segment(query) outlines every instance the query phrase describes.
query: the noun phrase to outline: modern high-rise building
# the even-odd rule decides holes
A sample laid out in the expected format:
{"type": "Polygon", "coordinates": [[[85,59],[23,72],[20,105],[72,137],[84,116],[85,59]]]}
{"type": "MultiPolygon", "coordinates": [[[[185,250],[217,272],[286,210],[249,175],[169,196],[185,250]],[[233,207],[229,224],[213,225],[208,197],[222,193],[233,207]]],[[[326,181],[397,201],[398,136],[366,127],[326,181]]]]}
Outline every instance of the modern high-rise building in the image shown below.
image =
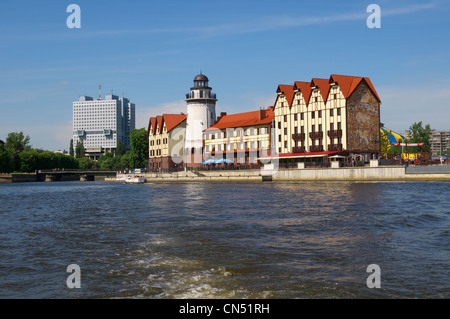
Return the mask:
{"type": "Polygon", "coordinates": [[[450,131],[439,131],[433,130],[431,136],[430,140],[431,144],[431,150],[432,154],[439,154],[439,155],[443,154],[448,150],[450,150],[450,131]]]}
{"type": "Polygon", "coordinates": [[[128,98],[120,97],[110,94],[103,99],[99,96],[98,100],[88,96],[80,96],[78,100],[73,102],[73,144],[75,149],[78,142],[82,142],[85,149],[85,154],[91,158],[96,159],[107,152],[115,153],[116,148],[119,141],[123,143],[126,150],[131,148],[129,133],[135,128],[135,104],[130,102],[128,98]]]}

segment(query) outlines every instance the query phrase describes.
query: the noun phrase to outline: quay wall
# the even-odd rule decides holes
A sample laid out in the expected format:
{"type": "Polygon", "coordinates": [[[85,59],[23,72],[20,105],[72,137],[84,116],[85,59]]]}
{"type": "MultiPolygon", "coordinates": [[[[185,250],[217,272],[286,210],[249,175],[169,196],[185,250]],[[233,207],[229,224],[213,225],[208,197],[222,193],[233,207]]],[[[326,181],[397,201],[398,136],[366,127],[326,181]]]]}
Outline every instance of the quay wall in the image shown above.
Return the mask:
{"type": "Polygon", "coordinates": [[[365,167],[345,168],[299,169],[268,171],[267,175],[272,176],[272,181],[281,180],[341,180],[374,181],[396,181],[419,180],[446,180],[450,181],[450,166],[447,171],[431,172],[424,170],[412,173],[408,173],[405,167],[399,167],[387,166],[385,167],[365,167]]]}
{"type": "MultiPolygon", "coordinates": [[[[116,181],[124,180],[129,176],[138,176],[145,177],[148,182],[175,182],[190,181],[194,182],[207,181],[315,181],[406,181],[450,181],[450,164],[443,167],[421,167],[385,166],[373,167],[367,166],[363,167],[341,168],[325,168],[287,169],[269,170],[271,169],[251,170],[230,170],[202,171],[194,172],[184,171],[169,173],[121,174],[117,174],[116,181]]],[[[113,181],[111,178],[107,181],[113,181]]]]}
{"type": "Polygon", "coordinates": [[[11,183],[30,182],[35,182],[39,181],[37,175],[33,173],[34,174],[0,174],[0,184],[3,183],[11,183]]]}

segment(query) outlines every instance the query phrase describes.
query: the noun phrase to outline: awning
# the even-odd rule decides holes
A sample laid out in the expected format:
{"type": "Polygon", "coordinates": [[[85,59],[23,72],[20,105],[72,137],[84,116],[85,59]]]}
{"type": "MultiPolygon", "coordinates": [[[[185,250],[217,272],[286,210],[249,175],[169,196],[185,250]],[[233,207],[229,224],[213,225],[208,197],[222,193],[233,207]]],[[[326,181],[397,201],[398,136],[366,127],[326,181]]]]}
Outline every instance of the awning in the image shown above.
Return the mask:
{"type": "Polygon", "coordinates": [[[345,152],[342,150],[338,151],[333,151],[315,152],[303,153],[299,153],[281,154],[264,157],[259,158],[257,159],[263,160],[278,159],[282,159],[303,158],[324,157],[326,157],[330,155],[345,152]]]}

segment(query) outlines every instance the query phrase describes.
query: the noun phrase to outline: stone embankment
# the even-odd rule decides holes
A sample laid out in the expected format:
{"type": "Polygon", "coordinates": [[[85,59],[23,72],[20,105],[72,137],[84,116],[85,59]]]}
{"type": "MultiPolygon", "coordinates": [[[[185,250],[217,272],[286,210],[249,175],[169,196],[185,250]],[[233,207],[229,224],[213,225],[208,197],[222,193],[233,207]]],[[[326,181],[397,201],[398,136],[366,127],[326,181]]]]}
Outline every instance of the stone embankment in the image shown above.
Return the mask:
{"type": "Polygon", "coordinates": [[[234,170],[200,171],[196,172],[184,171],[170,173],[118,174],[116,179],[109,179],[106,181],[123,181],[129,176],[145,177],[147,183],[158,182],[199,182],[206,181],[210,182],[217,181],[222,182],[227,181],[246,182],[253,181],[257,182],[266,181],[450,181],[450,165],[445,165],[441,166],[416,167],[392,166],[377,166],[326,168],[277,169],[269,166],[258,170],[234,170]]]}

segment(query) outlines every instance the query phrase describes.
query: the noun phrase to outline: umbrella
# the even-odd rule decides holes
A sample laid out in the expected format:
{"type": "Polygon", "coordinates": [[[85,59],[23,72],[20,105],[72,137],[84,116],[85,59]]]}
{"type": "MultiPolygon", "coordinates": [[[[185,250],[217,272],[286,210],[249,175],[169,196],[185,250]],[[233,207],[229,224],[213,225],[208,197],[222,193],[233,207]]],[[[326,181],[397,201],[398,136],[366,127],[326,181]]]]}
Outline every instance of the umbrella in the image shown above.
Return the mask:
{"type": "Polygon", "coordinates": [[[228,159],[223,158],[218,160],[217,159],[214,163],[216,164],[225,163],[234,163],[234,162],[228,159]]]}
{"type": "Polygon", "coordinates": [[[207,160],[201,163],[204,164],[213,164],[215,162],[214,159],[211,159],[207,160]]]}

